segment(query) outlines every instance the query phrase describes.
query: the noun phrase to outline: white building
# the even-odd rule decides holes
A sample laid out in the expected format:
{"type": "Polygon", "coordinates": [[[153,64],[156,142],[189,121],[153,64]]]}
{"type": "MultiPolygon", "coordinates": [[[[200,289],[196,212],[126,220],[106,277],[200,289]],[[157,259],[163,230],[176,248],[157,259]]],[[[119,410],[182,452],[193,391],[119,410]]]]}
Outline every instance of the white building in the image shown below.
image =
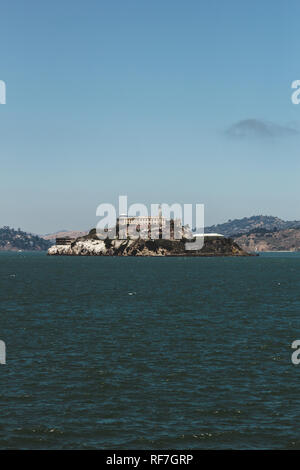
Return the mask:
{"type": "Polygon", "coordinates": [[[194,237],[214,237],[212,238],[220,237],[224,237],[224,235],[216,233],[197,233],[199,234],[194,234],[194,237]]]}
{"type": "Polygon", "coordinates": [[[164,217],[160,216],[134,216],[120,215],[118,219],[119,226],[120,225],[138,225],[146,227],[150,224],[150,226],[160,226],[158,225],[165,226],[166,224],[166,220],[164,217]]]}

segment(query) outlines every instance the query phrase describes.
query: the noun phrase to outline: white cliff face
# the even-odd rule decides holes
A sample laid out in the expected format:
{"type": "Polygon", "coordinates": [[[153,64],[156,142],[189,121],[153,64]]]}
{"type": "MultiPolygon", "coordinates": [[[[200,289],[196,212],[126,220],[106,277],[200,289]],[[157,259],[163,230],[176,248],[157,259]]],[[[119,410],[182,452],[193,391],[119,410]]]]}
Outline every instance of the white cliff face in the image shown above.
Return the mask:
{"type": "Polygon", "coordinates": [[[48,253],[50,255],[105,255],[107,251],[104,241],[100,240],[87,240],[83,241],[77,241],[73,246],[69,245],[55,245],[49,248],[48,253]]]}
{"type": "Polygon", "coordinates": [[[75,255],[102,255],[106,254],[106,249],[105,244],[103,240],[88,240],[84,241],[77,241],[72,250],[75,255]]]}
{"type": "Polygon", "coordinates": [[[54,255],[58,256],[62,255],[69,256],[107,256],[116,254],[124,256],[164,256],[165,250],[160,248],[156,251],[151,251],[145,247],[135,250],[134,255],[132,251],[135,247],[136,240],[120,240],[116,239],[111,241],[109,248],[107,248],[103,240],[87,239],[89,240],[78,240],[72,245],[55,245],[49,248],[48,253],[50,255],[54,255]]]}
{"type": "Polygon", "coordinates": [[[55,246],[51,246],[48,250],[48,254],[51,255],[65,255],[70,254],[70,246],[60,245],[53,245],[55,246]]]}
{"type": "MultiPolygon", "coordinates": [[[[76,255],[87,256],[101,256],[113,255],[121,249],[122,251],[122,256],[131,256],[130,250],[133,246],[135,244],[135,240],[120,240],[116,239],[111,241],[111,244],[109,248],[107,248],[104,241],[100,240],[89,239],[87,240],[77,240],[74,244],[70,245],[55,245],[49,248],[48,253],[50,255],[66,255],[72,256],[76,255]]],[[[160,249],[157,253],[151,252],[145,248],[141,250],[136,252],[134,256],[161,256],[162,254],[160,249]]]]}

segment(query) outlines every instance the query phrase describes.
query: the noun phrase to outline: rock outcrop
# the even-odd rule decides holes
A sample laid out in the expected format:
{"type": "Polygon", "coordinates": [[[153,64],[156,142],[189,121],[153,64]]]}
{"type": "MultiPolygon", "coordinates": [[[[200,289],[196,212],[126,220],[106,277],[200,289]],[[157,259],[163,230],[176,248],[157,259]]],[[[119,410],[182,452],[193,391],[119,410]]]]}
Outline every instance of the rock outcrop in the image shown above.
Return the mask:
{"type": "Polygon", "coordinates": [[[243,250],[231,239],[206,237],[204,243],[202,250],[188,251],[185,250],[185,242],[188,240],[166,240],[162,239],[152,240],[146,240],[140,239],[134,240],[130,239],[126,240],[111,239],[102,240],[96,239],[95,232],[91,232],[88,236],[79,238],[70,245],[55,245],[48,249],[48,255],[86,256],[190,256],[250,256],[247,252],[243,250]]]}

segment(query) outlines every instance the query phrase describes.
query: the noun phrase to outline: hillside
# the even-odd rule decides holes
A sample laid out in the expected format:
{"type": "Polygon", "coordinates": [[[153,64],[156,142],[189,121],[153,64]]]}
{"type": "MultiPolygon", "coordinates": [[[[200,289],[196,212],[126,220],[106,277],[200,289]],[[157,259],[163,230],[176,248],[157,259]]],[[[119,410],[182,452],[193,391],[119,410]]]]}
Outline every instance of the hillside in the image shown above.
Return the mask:
{"type": "Polygon", "coordinates": [[[262,229],[257,229],[247,234],[243,234],[233,238],[237,244],[238,243],[241,248],[247,251],[253,252],[274,251],[300,251],[300,228],[287,228],[289,229],[280,230],[274,229],[273,231],[269,231],[262,229]]]}
{"type": "Polygon", "coordinates": [[[73,238],[77,238],[85,235],[89,233],[86,231],[77,231],[61,230],[61,231],[49,234],[41,235],[41,238],[45,239],[43,240],[48,240],[53,243],[55,243],[56,238],[67,238],[65,237],[73,238]]]}
{"type": "Polygon", "coordinates": [[[19,229],[15,230],[7,226],[2,227],[4,228],[0,228],[0,251],[47,251],[50,246],[51,246],[50,242],[43,239],[36,235],[24,232],[19,229]]]}
{"type": "Polygon", "coordinates": [[[243,234],[248,234],[257,229],[262,229],[268,231],[273,231],[274,229],[281,230],[285,230],[291,228],[300,228],[300,221],[285,221],[277,217],[260,215],[258,216],[246,217],[242,219],[238,219],[230,220],[228,222],[211,226],[205,228],[205,233],[215,233],[215,232],[223,234],[226,237],[233,237],[235,238],[243,234]]]}

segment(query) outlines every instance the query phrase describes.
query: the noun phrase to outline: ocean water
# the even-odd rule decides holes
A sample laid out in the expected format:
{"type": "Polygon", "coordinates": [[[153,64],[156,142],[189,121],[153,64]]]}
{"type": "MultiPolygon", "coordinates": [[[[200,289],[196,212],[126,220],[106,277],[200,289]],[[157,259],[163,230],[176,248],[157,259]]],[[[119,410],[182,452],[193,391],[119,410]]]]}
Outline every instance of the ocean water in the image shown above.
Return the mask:
{"type": "Polygon", "coordinates": [[[300,254],[281,253],[249,258],[117,258],[95,257],[48,257],[43,253],[0,253],[0,339],[6,342],[8,364],[0,366],[0,448],[45,449],[300,449],[299,412],[300,367],[291,363],[291,342],[300,338],[300,254]]]}

